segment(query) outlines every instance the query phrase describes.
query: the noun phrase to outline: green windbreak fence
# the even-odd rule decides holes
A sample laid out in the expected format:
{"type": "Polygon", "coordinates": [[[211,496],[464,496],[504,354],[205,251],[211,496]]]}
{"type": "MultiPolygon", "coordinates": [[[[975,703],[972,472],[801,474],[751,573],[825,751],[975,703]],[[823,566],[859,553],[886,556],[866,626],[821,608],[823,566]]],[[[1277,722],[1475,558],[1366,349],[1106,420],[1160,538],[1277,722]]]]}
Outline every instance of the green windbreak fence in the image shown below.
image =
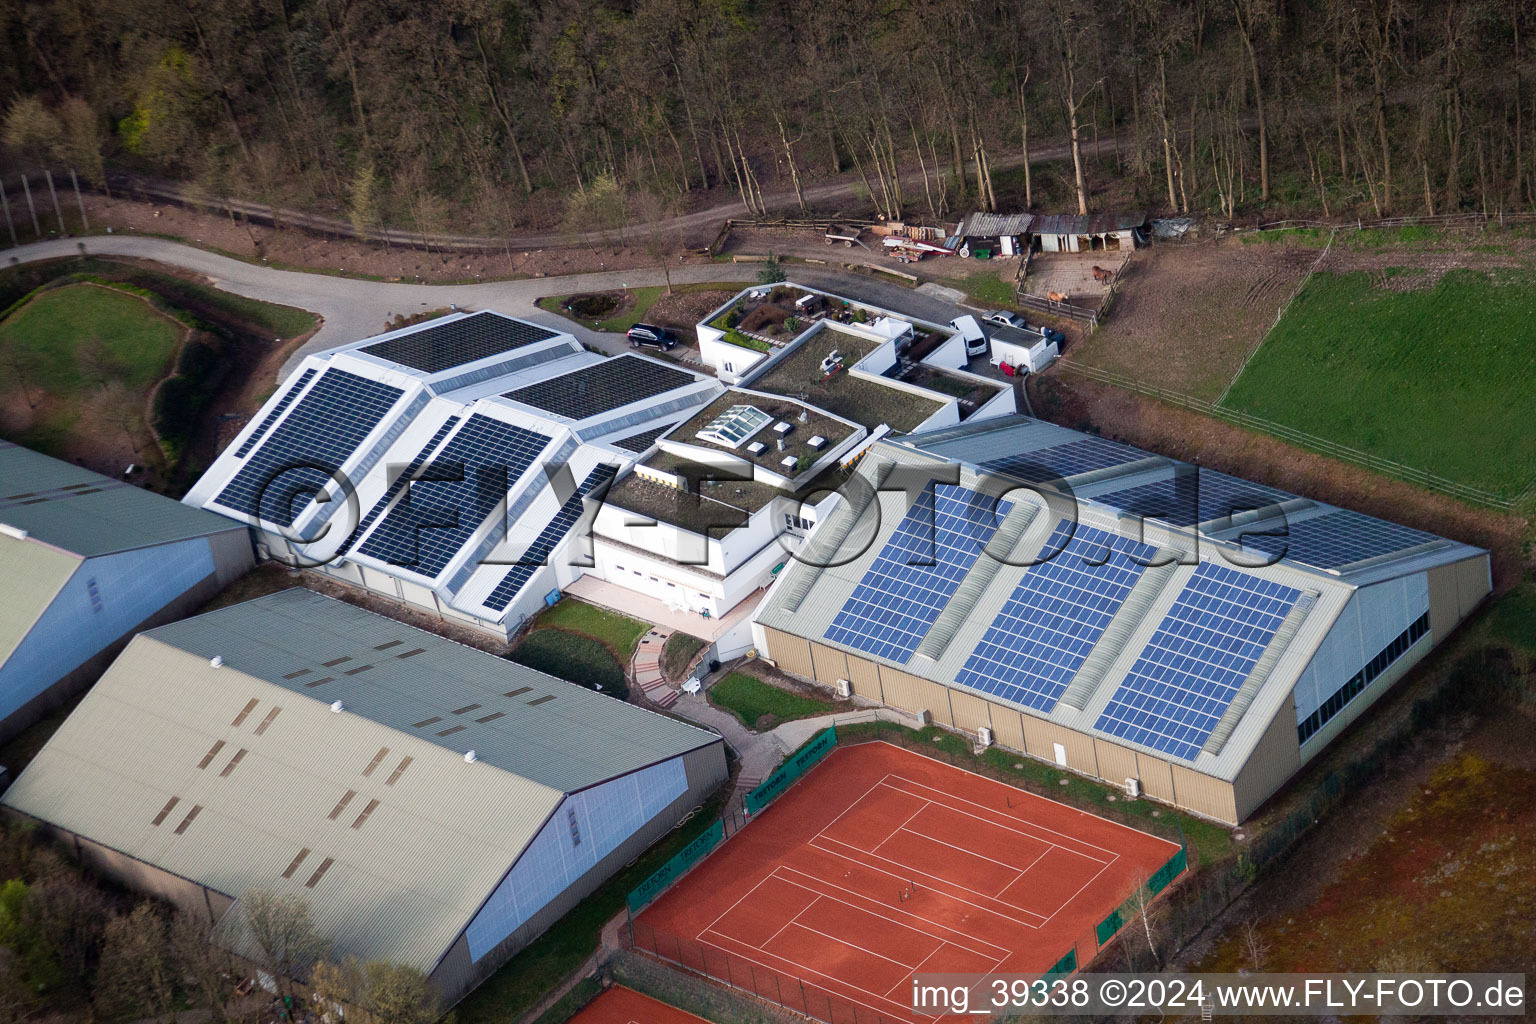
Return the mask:
{"type": "Polygon", "coordinates": [[[748,815],[755,815],[780,795],[792,784],[818,763],[836,746],[838,741],[835,726],[830,726],[817,735],[777,769],[762,783],[745,796],[745,805],[748,815]]]}
{"type": "MultiPolygon", "coordinates": [[[[1149,877],[1145,887],[1149,898],[1154,898],[1188,867],[1186,847],[1182,847],[1161,867],[1149,877]]],[[[1125,922],[1136,915],[1134,897],[1109,915],[1096,926],[1095,934],[1098,945],[1102,946],[1119,931],[1125,922]]]]}
{"type": "Polygon", "coordinates": [[[1077,959],[1075,949],[1069,950],[1067,954],[1045,973],[1047,977],[1069,974],[1077,968],[1077,959]]]}
{"type": "Polygon", "coordinates": [[[654,873],[629,893],[626,898],[631,915],[639,911],[724,840],[724,823],[718,819],[712,826],[686,846],[654,873]]]}

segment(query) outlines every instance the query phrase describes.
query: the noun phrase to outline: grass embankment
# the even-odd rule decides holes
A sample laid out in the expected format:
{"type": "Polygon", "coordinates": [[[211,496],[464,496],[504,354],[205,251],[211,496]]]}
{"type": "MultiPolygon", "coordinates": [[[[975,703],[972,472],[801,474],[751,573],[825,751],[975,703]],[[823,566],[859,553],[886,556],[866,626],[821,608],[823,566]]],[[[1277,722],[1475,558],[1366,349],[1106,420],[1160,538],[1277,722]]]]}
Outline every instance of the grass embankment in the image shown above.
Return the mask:
{"type": "Polygon", "coordinates": [[[695,655],[707,645],[705,641],[685,633],[675,632],[665,642],[660,660],[662,672],[666,678],[674,680],[681,678],[695,655]]]}
{"type": "MultiPolygon", "coordinates": [[[[644,321],[651,309],[668,291],[664,286],[643,286],[619,290],[614,293],[630,300],[619,305],[617,312],[610,316],[596,320],[581,317],[568,308],[573,300],[583,296],[570,294],[544,297],[537,300],[538,307],[566,318],[585,327],[604,332],[621,333],[628,331],[635,323],[644,321]]],[[[672,293],[721,290],[738,291],[745,285],[731,282],[702,282],[672,285],[672,293]]]]}
{"type": "Polygon", "coordinates": [[[627,699],[628,692],[623,669],[604,644],[590,637],[560,629],[549,628],[534,630],[507,656],[515,662],[621,699],[627,699]]]}
{"type": "Polygon", "coordinates": [[[1236,382],[1224,404],[1377,456],[1508,497],[1519,495],[1536,477],[1536,338],[1536,278],[1527,273],[1452,270],[1431,287],[1407,290],[1383,287],[1394,273],[1313,274],[1236,382]]]}
{"type": "Polygon", "coordinates": [[[785,721],[832,713],[838,709],[832,703],[779,688],[740,671],[729,673],[709,688],[707,694],[713,704],[729,711],[751,730],[766,731],[785,721]]]}
{"type": "Polygon", "coordinates": [[[0,357],[6,366],[13,385],[32,386],[66,399],[99,385],[103,374],[142,394],[166,374],[184,328],[136,296],[93,284],[75,284],[39,293],[0,322],[0,357]]]}

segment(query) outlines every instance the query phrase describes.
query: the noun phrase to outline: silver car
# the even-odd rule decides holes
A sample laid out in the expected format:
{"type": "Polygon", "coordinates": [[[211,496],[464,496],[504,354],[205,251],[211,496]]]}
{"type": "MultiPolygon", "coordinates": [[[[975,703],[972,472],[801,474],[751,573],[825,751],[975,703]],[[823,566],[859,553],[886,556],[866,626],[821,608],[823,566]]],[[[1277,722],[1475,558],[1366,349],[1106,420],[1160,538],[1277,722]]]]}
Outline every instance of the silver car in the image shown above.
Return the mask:
{"type": "Polygon", "coordinates": [[[1017,314],[998,310],[986,312],[983,316],[983,321],[1021,330],[1028,330],[1028,326],[1025,320],[1017,314]]]}

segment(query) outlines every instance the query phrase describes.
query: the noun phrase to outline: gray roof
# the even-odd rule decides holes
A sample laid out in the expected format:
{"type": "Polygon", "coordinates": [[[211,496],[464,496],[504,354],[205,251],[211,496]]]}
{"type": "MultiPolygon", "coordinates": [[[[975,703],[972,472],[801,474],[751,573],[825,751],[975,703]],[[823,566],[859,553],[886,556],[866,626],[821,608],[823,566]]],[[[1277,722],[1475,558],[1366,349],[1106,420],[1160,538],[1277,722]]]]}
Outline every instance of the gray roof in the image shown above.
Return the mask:
{"type": "Polygon", "coordinates": [[[1041,215],[1036,218],[1031,232],[1036,235],[1046,235],[1095,234],[1126,230],[1142,227],[1147,223],[1148,217],[1144,212],[1106,213],[1082,215],[1070,214],[1041,215]]]}
{"type": "Polygon", "coordinates": [[[38,541],[85,558],[240,529],[243,525],[143,489],[4,441],[0,441],[0,522],[24,530],[38,541]]]}
{"type": "Polygon", "coordinates": [[[154,629],[148,634],[160,642],[205,658],[221,657],[224,665],[327,705],[340,700],[348,712],[462,754],[473,749],[481,761],[554,789],[572,793],[718,740],[716,735],[326,596],[299,587],[154,629]]]}
{"type": "Polygon", "coordinates": [[[1029,233],[1034,217],[1029,213],[1015,214],[1002,214],[975,212],[964,218],[957,229],[957,236],[1019,236],[1029,233]]]}
{"type": "MultiPolygon", "coordinates": [[[[1,799],[5,805],[236,899],[252,887],[303,897],[332,958],[386,959],[431,971],[570,790],[717,741],[718,737],[307,591],[291,590],[138,635],[1,799]],[[467,728],[448,739],[436,734],[458,720],[467,728]],[[494,709],[507,711],[495,724],[475,723],[494,709]],[[440,714],[445,721],[434,728],[410,724],[440,714]],[[526,702],[541,695],[555,698],[532,708],[526,702]],[[473,764],[461,755],[468,746],[478,750],[473,764]],[[304,686],[331,673],[334,683],[304,686]],[[512,700],[501,694],[531,686],[512,700]]],[[[219,942],[239,952],[252,953],[242,913],[231,912],[218,925],[219,942]]]]}

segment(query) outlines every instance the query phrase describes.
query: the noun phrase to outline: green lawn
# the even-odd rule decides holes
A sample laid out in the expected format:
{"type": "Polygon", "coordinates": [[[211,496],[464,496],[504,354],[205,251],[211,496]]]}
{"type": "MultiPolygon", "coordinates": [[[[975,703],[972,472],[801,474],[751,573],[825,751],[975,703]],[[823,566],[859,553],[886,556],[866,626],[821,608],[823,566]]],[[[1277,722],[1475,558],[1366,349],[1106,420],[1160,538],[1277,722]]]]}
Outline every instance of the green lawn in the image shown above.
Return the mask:
{"type": "Polygon", "coordinates": [[[710,687],[707,693],[712,703],[731,712],[747,727],[761,731],[768,730],[781,722],[835,712],[838,708],[830,702],[808,697],[776,687],[744,672],[731,672],[710,687]]]}
{"type": "MultiPolygon", "coordinates": [[[[644,320],[652,307],[666,292],[665,286],[646,286],[620,290],[632,296],[634,300],[624,311],[614,316],[597,322],[595,329],[604,332],[623,333],[636,323],[644,320]]],[[[537,305],[542,309],[560,315],[589,328],[594,328],[594,322],[571,315],[564,307],[572,295],[560,295],[537,299],[537,305]]],[[[703,282],[673,285],[673,292],[728,290],[734,292],[748,286],[745,282],[703,282]]]]}
{"type": "Polygon", "coordinates": [[[626,699],[628,692],[623,669],[603,643],[590,637],[560,629],[535,629],[507,656],[515,662],[604,693],[621,700],[626,699]]]}
{"type": "Polygon", "coordinates": [[[661,665],[664,675],[670,679],[677,679],[686,671],[689,663],[696,654],[706,645],[705,641],[682,632],[674,632],[665,642],[661,657],[661,665]]]}
{"type": "Polygon", "coordinates": [[[972,299],[985,306],[1007,309],[1014,308],[1015,288],[1013,283],[999,280],[997,268],[990,268],[974,271],[963,278],[954,282],[972,299]]]}
{"type": "Polygon", "coordinates": [[[585,635],[600,641],[617,656],[627,661],[631,656],[640,638],[649,629],[649,625],[616,612],[611,611],[571,598],[564,598],[558,604],[542,613],[536,623],[535,628],[554,627],[585,635]]]}
{"type": "Polygon", "coordinates": [[[1526,581],[1497,599],[1487,612],[1487,627],[1491,635],[1496,639],[1521,648],[1530,653],[1536,653],[1536,582],[1526,581]]]}
{"type": "Polygon", "coordinates": [[[1378,288],[1378,275],[1314,273],[1232,388],[1224,404],[1342,444],[1508,497],[1520,494],[1536,477],[1536,278],[1527,273],[1448,272],[1432,289],[1393,291],[1378,288]]]}
{"type": "Polygon", "coordinates": [[[116,380],[135,392],[144,393],[166,375],[184,328],[156,310],[140,298],[95,285],[75,284],[42,292],[0,323],[0,363],[7,381],[69,399],[97,385],[101,376],[116,380]]]}

